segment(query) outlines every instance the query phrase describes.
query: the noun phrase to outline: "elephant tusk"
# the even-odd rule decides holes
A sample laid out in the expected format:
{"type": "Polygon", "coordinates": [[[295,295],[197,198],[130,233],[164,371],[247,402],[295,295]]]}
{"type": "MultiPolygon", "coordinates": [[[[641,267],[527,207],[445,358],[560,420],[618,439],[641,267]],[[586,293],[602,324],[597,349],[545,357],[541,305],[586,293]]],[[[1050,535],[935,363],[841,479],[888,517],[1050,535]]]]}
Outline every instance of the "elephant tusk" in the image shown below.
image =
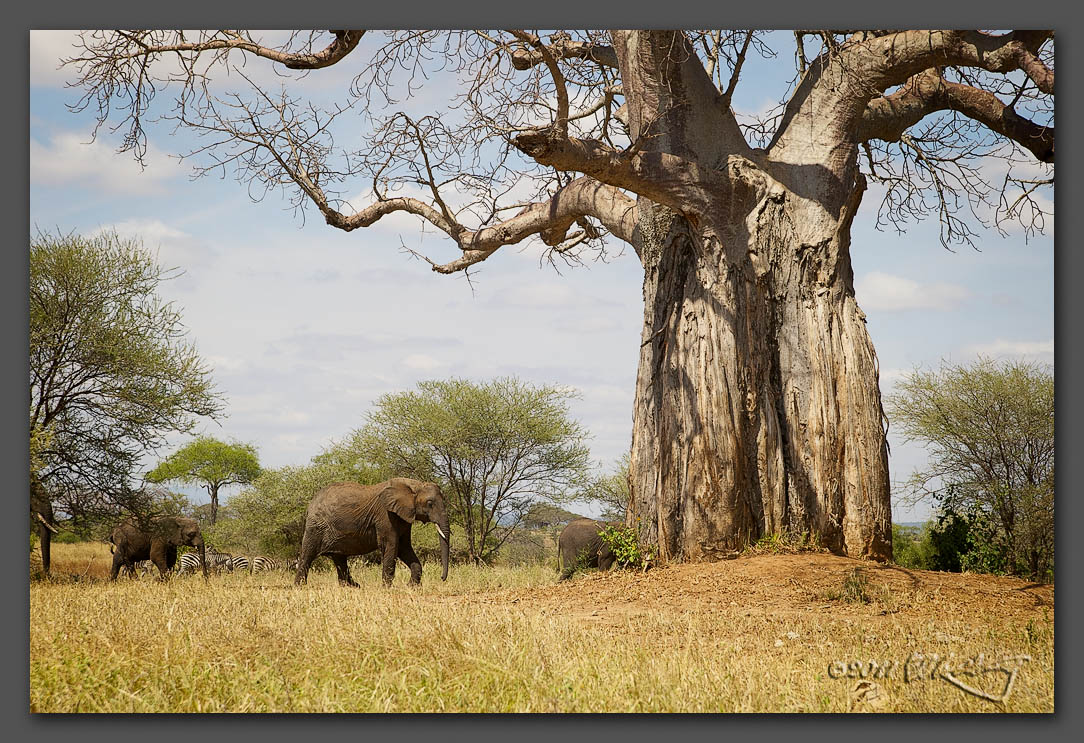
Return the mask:
{"type": "Polygon", "coordinates": [[[40,513],[34,513],[37,517],[46,528],[54,534],[59,534],[58,530],[48,523],[40,513]]]}
{"type": "Polygon", "coordinates": [[[440,535],[444,540],[448,541],[448,538],[441,529],[439,525],[436,525],[437,530],[440,535]]]}

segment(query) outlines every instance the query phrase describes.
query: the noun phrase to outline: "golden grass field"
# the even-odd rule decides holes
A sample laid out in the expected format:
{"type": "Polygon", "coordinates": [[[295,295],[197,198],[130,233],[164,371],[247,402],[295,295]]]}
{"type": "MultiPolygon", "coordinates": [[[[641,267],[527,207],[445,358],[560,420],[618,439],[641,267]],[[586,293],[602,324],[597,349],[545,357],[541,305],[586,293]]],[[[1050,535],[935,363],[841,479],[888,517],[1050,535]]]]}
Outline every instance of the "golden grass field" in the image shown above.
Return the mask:
{"type": "Polygon", "coordinates": [[[1053,588],[1004,577],[912,571],[820,553],[756,555],[718,563],[667,566],[647,572],[588,573],[558,585],[553,567],[481,568],[452,565],[447,583],[440,583],[437,566],[427,566],[420,589],[407,586],[407,571],[399,565],[392,589],[382,588],[376,567],[353,568],[361,589],[340,588],[331,572],[313,572],[306,587],[295,588],[286,572],[175,578],[165,584],[146,578],[108,583],[109,551],[104,544],[53,545],[53,580],[30,582],[30,707],[32,712],[903,712],[1054,712],[1053,588]]]}

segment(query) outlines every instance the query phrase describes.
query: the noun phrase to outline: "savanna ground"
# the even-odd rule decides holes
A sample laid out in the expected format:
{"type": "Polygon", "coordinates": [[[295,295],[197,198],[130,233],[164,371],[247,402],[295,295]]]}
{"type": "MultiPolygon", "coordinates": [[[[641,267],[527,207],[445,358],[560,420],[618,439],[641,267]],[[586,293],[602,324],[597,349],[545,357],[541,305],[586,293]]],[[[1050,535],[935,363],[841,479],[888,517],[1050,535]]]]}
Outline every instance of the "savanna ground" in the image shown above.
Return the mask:
{"type": "Polygon", "coordinates": [[[300,590],[286,572],[175,578],[164,585],[148,578],[108,583],[109,550],[102,544],[53,545],[54,579],[30,584],[30,707],[32,712],[658,712],[1052,712],[1054,708],[1054,587],[994,576],[913,571],[814,552],[750,555],[718,563],[668,566],[647,572],[586,573],[559,585],[552,566],[481,568],[452,565],[447,583],[440,583],[438,566],[427,565],[420,590],[409,587],[401,565],[392,590],[381,587],[377,567],[353,567],[360,589],[339,588],[332,572],[315,572],[300,590]]]}

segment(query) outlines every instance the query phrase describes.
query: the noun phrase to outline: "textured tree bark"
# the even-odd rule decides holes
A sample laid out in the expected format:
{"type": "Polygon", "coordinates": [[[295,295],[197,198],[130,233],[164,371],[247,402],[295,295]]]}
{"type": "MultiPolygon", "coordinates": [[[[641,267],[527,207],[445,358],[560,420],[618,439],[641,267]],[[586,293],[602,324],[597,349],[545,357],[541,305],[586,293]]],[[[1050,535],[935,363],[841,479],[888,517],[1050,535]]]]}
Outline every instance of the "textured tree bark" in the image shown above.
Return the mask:
{"type": "Polygon", "coordinates": [[[661,559],[699,560],[715,558],[765,534],[808,532],[835,553],[886,560],[891,556],[890,500],[886,441],[878,382],[877,360],[855,297],[848,250],[850,221],[864,185],[858,182],[833,225],[825,225],[823,209],[813,220],[809,203],[775,182],[743,221],[724,214],[722,229],[698,227],[663,207],[639,205],[641,217],[635,240],[644,268],[644,325],[635,406],[631,461],[632,493],[628,523],[637,526],[645,543],[658,545],[661,559]],[[817,221],[824,239],[810,242],[808,226],[817,221]]]}
{"type": "Polygon", "coordinates": [[[806,532],[836,553],[886,560],[891,556],[890,500],[886,443],[875,354],[855,299],[849,254],[851,221],[866,185],[857,171],[857,149],[837,137],[846,109],[829,107],[831,95],[788,110],[796,135],[765,152],[750,150],[682,37],[671,32],[615,33],[615,47],[626,88],[631,136],[649,149],[676,155],[701,169],[670,170],[650,175],[681,193],[667,208],[640,197],[632,242],[644,267],[644,319],[630,462],[631,494],[628,524],[637,526],[644,542],[657,545],[660,559],[701,560],[720,556],[764,534],[806,532]]]}

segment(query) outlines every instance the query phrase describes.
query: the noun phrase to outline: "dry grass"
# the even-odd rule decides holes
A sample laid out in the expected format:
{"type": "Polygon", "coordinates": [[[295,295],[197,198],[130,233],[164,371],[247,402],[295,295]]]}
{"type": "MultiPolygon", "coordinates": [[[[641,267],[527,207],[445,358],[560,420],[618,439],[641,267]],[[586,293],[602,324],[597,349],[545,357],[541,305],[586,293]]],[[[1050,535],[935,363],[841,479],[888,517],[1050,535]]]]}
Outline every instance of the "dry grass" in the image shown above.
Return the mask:
{"type": "MultiPolygon", "coordinates": [[[[177,578],[164,585],[148,579],[102,582],[97,559],[108,565],[108,550],[101,546],[55,545],[54,570],[83,578],[31,583],[30,698],[32,712],[230,711],[235,712],[435,711],[504,712],[685,711],[1053,711],[1053,591],[1002,578],[959,576],[868,566],[862,570],[865,601],[831,600],[859,563],[830,555],[771,555],[640,573],[589,574],[555,586],[556,573],[544,567],[479,569],[454,565],[446,584],[428,567],[420,590],[409,587],[402,569],[392,590],[382,589],[376,567],[354,569],[361,589],[339,588],[332,573],[314,573],[306,587],[297,590],[286,573],[177,578]],[[1000,704],[971,695],[942,679],[905,681],[903,665],[914,652],[963,659],[982,653],[1024,655],[1010,697],[1000,704]],[[867,672],[869,661],[899,661],[889,678],[833,678],[833,663],[861,661],[851,673],[867,672]]],[[[991,693],[1004,685],[1001,673],[965,676],[958,677],[991,693]]]]}

